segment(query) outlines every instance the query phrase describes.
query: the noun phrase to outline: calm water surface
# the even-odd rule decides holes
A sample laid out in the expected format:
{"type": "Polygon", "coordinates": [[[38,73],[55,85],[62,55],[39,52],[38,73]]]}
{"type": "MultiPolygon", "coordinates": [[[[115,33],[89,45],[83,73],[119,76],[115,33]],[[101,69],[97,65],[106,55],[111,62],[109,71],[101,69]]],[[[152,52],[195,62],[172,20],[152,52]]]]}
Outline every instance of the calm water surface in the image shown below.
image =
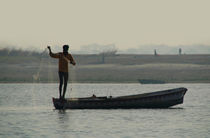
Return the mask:
{"type": "Polygon", "coordinates": [[[64,111],[54,110],[51,98],[58,96],[58,84],[0,84],[0,137],[4,138],[7,137],[66,137],[91,138],[95,137],[100,138],[116,138],[159,137],[196,137],[194,138],[210,137],[210,84],[170,84],[152,85],[130,84],[73,84],[68,87],[67,97],[80,97],[91,96],[93,93],[98,96],[114,96],[125,95],[149,92],[171,88],[184,87],[188,88],[188,91],[185,96],[184,104],[176,106],[170,109],[136,109],[124,110],[120,109],[114,110],[66,110],[64,111]]]}

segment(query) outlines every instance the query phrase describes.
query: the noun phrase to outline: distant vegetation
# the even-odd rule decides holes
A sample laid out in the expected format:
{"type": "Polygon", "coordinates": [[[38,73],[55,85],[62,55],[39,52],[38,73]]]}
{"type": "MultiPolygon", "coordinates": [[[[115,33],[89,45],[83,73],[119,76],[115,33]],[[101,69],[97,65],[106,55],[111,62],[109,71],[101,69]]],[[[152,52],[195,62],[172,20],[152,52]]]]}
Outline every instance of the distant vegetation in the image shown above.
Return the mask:
{"type": "MultiPolygon", "coordinates": [[[[19,49],[15,49],[3,48],[4,49],[0,49],[0,56],[33,56],[38,57],[42,55],[44,54],[36,51],[28,51],[19,49]]],[[[46,57],[47,55],[47,53],[43,53],[45,54],[46,57]]]]}
{"type": "MultiPolygon", "coordinates": [[[[147,82],[148,83],[159,82],[163,83],[186,82],[210,82],[210,55],[206,54],[206,55],[160,55],[156,56],[152,55],[124,54],[117,54],[117,50],[111,50],[109,51],[101,52],[97,54],[89,54],[77,55],[73,54],[73,56],[77,62],[77,66],[75,67],[70,66],[70,71],[69,73],[71,82],[104,82],[108,83],[113,82],[133,82],[140,83],[143,79],[143,83],[147,82]]],[[[41,52],[29,51],[10,49],[0,49],[0,82],[57,82],[58,80],[57,70],[58,66],[58,60],[50,58],[47,51],[41,52]]]]}

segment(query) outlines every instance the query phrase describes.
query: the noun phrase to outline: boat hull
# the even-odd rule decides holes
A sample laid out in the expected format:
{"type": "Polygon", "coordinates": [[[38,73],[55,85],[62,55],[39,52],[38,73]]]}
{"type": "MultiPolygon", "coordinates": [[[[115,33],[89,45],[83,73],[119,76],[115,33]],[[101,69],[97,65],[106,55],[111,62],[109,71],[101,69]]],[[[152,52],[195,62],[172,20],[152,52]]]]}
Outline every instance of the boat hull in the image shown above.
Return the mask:
{"type": "Polygon", "coordinates": [[[116,97],[112,98],[102,97],[97,97],[77,98],[68,98],[65,100],[61,100],[56,98],[52,98],[55,109],[123,109],[150,108],[168,108],[175,105],[179,104],[183,104],[184,96],[187,90],[186,88],[175,88],[177,89],[172,89],[168,90],[155,92],[142,94],[126,96],[116,97]]]}

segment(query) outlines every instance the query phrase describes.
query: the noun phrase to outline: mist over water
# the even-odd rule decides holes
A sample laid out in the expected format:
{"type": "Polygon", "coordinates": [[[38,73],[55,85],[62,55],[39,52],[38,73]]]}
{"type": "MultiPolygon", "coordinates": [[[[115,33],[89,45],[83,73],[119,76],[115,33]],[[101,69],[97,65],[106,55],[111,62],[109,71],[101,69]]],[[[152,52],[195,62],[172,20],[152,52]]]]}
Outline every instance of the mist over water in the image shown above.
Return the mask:
{"type": "Polygon", "coordinates": [[[168,109],[138,109],[124,110],[120,109],[114,110],[66,110],[64,111],[54,110],[53,104],[51,98],[54,97],[58,97],[58,84],[12,84],[0,84],[0,137],[84,137],[88,138],[97,137],[137,137],[205,137],[209,137],[210,133],[210,106],[209,84],[162,84],[152,85],[130,84],[69,84],[66,97],[80,97],[91,96],[93,93],[98,96],[116,96],[150,92],[167,89],[180,87],[184,87],[188,88],[184,101],[184,104],[168,109]]]}
{"type": "MultiPolygon", "coordinates": [[[[117,54],[150,54],[154,55],[154,50],[156,50],[158,54],[167,55],[175,55],[179,54],[179,50],[181,47],[182,51],[182,54],[210,54],[210,45],[199,44],[187,45],[177,45],[157,44],[147,44],[143,45],[141,44],[134,46],[129,46],[126,48],[122,48],[114,43],[107,44],[99,43],[101,44],[96,43],[86,44],[87,45],[82,45],[76,48],[70,43],[69,42],[70,48],[70,53],[75,54],[99,54],[105,52],[116,51],[117,54]]],[[[46,50],[47,45],[45,46],[34,46],[22,47],[17,45],[5,44],[1,44],[1,41],[0,44],[0,50],[3,49],[9,49],[9,51],[16,50],[39,52],[40,53],[44,52],[49,53],[46,50]]],[[[61,52],[62,50],[62,46],[64,45],[51,45],[53,51],[56,52],[61,52]]]]}

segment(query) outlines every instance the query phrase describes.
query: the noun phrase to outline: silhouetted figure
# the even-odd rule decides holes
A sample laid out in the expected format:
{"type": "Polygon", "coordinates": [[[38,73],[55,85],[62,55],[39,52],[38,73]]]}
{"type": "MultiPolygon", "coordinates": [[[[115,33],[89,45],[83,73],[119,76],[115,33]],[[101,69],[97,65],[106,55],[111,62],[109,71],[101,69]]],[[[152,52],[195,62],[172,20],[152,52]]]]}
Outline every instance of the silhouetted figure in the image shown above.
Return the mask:
{"type": "Polygon", "coordinates": [[[54,58],[58,58],[59,60],[59,73],[58,71],[60,83],[59,86],[59,93],[60,99],[64,99],[65,97],[66,90],[67,86],[68,78],[68,62],[69,62],[74,65],[76,65],[76,63],[73,58],[71,54],[68,53],[69,46],[68,45],[64,45],[63,48],[63,52],[57,53],[52,53],[50,46],[48,46],[49,51],[49,55],[54,58]],[[61,94],[62,92],[62,88],[63,82],[64,81],[63,95],[61,94]]]}
{"type": "Polygon", "coordinates": [[[96,98],[96,95],[94,94],[93,93],[92,98],[96,98]]]}
{"type": "Polygon", "coordinates": [[[179,49],[179,55],[183,54],[182,53],[182,49],[180,47],[179,49]]]}
{"type": "Polygon", "coordinates": [[[154,55],[157,56],[157,52],[155,48],[154,53],[154,55]]]}

